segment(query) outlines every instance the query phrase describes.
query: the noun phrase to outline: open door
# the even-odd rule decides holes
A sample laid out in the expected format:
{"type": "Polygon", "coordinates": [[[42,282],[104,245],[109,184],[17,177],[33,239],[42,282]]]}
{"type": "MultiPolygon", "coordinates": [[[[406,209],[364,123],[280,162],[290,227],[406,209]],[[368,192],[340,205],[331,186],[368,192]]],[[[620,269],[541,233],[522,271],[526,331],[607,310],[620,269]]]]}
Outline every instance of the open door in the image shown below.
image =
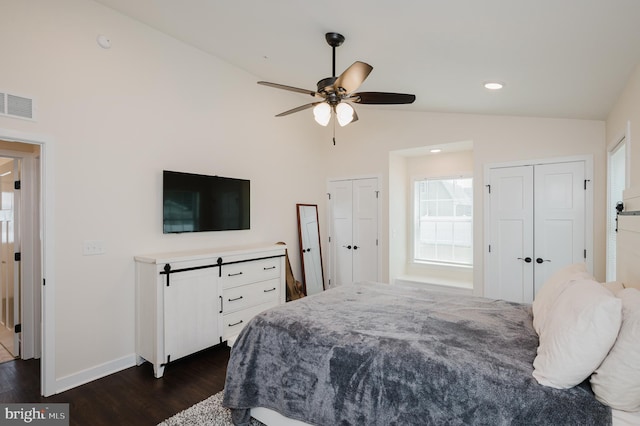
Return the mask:
{"type": "Polygon", "coordinates": [[[2,328],[0,344],[14,357],[20,356],[20,333],[16,333],[16,324],[20,324],[20,281],[19,266],[16,266],[15,255],[15,220],[16,216],[15,209],[14,181],[20,179],[16,177],[19,172],[19,161],[9,158],[0,158],[0,293],[2,297],[2,303],[0,323],[2,328]]]}

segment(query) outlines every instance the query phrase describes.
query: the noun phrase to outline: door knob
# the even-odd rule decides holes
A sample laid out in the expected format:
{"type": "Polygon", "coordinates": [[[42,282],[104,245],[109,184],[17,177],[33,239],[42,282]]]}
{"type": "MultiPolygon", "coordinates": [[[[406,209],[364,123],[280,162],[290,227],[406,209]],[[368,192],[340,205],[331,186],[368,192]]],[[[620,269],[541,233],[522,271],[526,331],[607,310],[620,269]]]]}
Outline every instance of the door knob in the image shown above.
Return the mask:
{"type": "Polygon", "coordinates": [[[524,260],[527,263],[531,263],[532,259],[533,258],[529,257],[523,258],[519,257],[516,259],[520,260],[524,260]]]}
{"type": "Polygon", "coordinates": [[[359,249],[357,248],[359,247],[354,245],[353,248],[355,250],[359,249]]]}
{"type": "Polygon", "coordinates": [[[545,260],[541,258],[537,258],[536,261],[538,264],[542,264],[544,262],[552,262],[549,260],[545,260]]]}
{"type": "Polygon", "coordinates": [[[344,248],[351,249],[352,248],[351,245],[347,245],[349,246],[343,246],[344,248]]]}

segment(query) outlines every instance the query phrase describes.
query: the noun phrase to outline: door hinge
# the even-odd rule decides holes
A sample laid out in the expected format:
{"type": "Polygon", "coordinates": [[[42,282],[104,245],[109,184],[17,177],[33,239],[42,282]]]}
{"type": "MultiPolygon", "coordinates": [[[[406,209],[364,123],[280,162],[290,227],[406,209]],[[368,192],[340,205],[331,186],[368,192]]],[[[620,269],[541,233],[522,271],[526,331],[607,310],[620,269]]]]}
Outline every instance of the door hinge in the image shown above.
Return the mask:
{"type": "Polygon", "coordinates": [[[584,254],[584,259],[588,258],[587,257],[587,251],[588,250],[584,249],[584,253],[583,256],[584,254]]]}
{"type": "Polygon", "coordinates": [[[43,286],[47,285],[46,284],[46,280],[47,279],[43,278],[43,286]]]}
{"type": "Polygon", "coordinates": [[[331,236],[328,237],[328,242],[331,243],[331,236]]]}
{"type": "Polygon", "coordinates": [[[488,245],[488,252],[491,253],[491,245],[488,245]]]}
{"type": "Polygon", "coordinates": [[[486,184],[488,185],[484,185],[488,188],[488,193],[491,194],[491,186],[490,184],[486,184]]]}
{"type": "Polygon", "coordinates": [[[379,196],[379,191],[375,191],[376,197],[378,200],[379,196]]]}
{"type": "Polygon", "coordinates": [[[16,324],[14,327],[14,333],[21,333],[21,324],[16,324]]]}
{"type": "Polygon", "coordinates": [[[376,239],[376,246],[378,246],[378,239],[376,239]]]}
{"type": "Polygon", "coordinates": [[[327,193],[328,199],[331,200],[331,193],[327,193]]]}
{"type": "Polygon", "coordinates": [[[14,260],[17,261],[21,261],[21,253],[19,252],[15,253],[14,254],[14,260]]]}
{"type": "Polygon", "coordinates": [[[589,179],[585,179],[584,182],[584,190],[587,190],[587,182],[591,182],[590,181],[589,179]]]}
{"type": "Polygon", "coordinates": [[[21,181],[14,181],[14,189],[16,190],[20,190],[21,188],[21,181]]]}

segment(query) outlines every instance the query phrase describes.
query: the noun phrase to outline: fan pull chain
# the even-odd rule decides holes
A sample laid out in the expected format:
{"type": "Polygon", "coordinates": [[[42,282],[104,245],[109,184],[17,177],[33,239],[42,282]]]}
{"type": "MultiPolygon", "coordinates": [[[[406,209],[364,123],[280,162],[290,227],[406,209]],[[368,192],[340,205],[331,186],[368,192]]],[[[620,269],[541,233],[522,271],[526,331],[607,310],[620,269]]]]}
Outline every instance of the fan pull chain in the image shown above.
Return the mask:
{"type": "Polygon", "coordinates": [[[334,147],[336,144],[335,135],[336,125],[335,127],[336,117],[333,117],[333,143],[334,147]]]}

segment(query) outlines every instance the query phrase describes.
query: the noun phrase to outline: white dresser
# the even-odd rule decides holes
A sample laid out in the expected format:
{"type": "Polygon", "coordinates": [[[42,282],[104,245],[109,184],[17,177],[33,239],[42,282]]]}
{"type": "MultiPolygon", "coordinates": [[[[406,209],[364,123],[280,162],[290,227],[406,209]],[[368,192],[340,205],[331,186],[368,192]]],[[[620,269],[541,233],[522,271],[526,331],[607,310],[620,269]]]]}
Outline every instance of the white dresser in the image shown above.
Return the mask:
{"type": "Polygon", "coordinates": [[[153,364],[155,377],[162,377],[165,367],[169,362],[225,341],[232,343],[242,329],[254,315],[285,302],[285,263],[286,245],[261,245],[256,246],[189,251],[135,256],[136,268],[136,352],[138,366],[146,360],[153,364]]]}

